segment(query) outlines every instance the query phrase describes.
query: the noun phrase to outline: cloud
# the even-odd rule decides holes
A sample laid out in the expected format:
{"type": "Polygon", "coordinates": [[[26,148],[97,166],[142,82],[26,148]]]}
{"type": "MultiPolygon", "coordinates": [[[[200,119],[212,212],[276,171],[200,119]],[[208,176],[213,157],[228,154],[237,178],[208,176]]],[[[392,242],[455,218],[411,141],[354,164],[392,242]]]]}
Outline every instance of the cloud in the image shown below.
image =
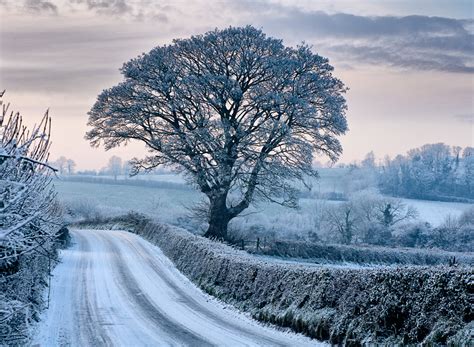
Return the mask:
{"type": "Polygon", "coordinates": [[[25,27],[24,23],[14,23],[10,26],[6,26],[1,34],[0,47],[1,54],[0,69],[0,88],[6,88],[12,91],[39,91],[58,92],[97,93],[100,89],[117,82],[120,77],[119,70],[123,63],[145,51],[149,50],[161,42],[167,42],[171,39],[166,31],[158,33],[152,28],[134,26],[134,30],[124,31],[120,24],[112,25],[96,21],[84,26],[82,21],[58,17],[54,22],[47,18],[40,18],[36,21],[37,27],[33,28],[25,27]]]}
{"type": "Polygon", "coordinates": [[[118,15],[129,14],[133,12],[133,8],[124,0],[70,0],[70,2],[74,4],[86,4],[89,10],[94,10],[101,14],[107,14],[118,15]]]}
{"type": "Polygon", "coordinates": [[[382,43],[374,44],[369,44],[364,42],[355,45],[347,44],[336,45],[330,44],[323,44],[322,47],[327,55],[344,62],[350,66],[354,66],[358,63],[367,64],[392,66],[390,67],[417,70],[433,70],[457,73],[474,73],[474,66],[470,57],[466,55],[457,55],[452,52],[440,50],[438,51],[432,50],[428,51],[422,50],[412,46],[399,44],[386,44],[382,43]]]}
{"type": "Polygon", "coordinates": [[[48,1],[42,0],[26,0],[24,4],[24,7],[27,11],[31,12],[40,13],[44,13],[57,14],[58,10],[57,6],[52,3],[48,1]]]}
{"type": "Polygon", "coordinates": [[[21,14],[20,19],[4,16],[10,23],[2,27],[1,41],[0,81],[5,87],[32,90],[38,89],[58,91],[80,89],[101,86],[119,76],[117,70],[125,61],[157,45],[168,42],[175,37],[186,37],[192,33],[198,33],[217,27],[252,24],[261,28],[270,35],[284,38],[286,43],[293,44],[305,41],[313,45],[314,51],[328,57],[339,68],[356,70],[363,65],[386,66],[399,69],[439,71],[470,74],[474,72],[474,42],[473,37],[474,21],[470,19],[462,20],[448,18],[421,16],[396,17],[392,16],[364,16],[342,13],[330,14],[319,11],[304,10],[293,6],[265,1],[235,1],[209,2],[198,0],[185,4],[176,1],[169,6],[147,0],[66,0],[56,2],[57,6],[45,0],[27,0],[20,2],[0,0],[0,6],[21,14]],[[32,12],[59,13],[53,22],[48,18],[31,20],[32,12]],[[158,31],[156,23],[161,24],[158,31]]]}
{"type": "MultiPolygon", "coordinates": [[[[282,33],[294,40],[302,39],[313,44],[315,49],[334,58],[339,62],[352,65],[360,63],[385,65],[389,66],[419,70],[433,70],[466,73],[474,73],[474,36],[472,32],[473,21],[439,17],[417,16],[396,17],[390,16],[369,17],[342,13],[334,14],[329,14],[322,12],[305,12],[297,8],[288,7],[285,12],[278,3],[274,9],[268,9],[260,14],[264,29],[282,33]]],[[[253,8],[249,5],[248,12],[253,8]]]]}
{"type": "Polygon", "coordinates": [[[137,21],[154,20],[161,22],[167,22],[168,18],[165,12],[166,6],[162,6],[158,3],[142,2],[135,2],[123,0],[69,0],[70,4],[75,5],[75,4],[86,5],[86,9],[94,12],[100,15],[125,17],[129,17],[132,19],[137,21]]]}

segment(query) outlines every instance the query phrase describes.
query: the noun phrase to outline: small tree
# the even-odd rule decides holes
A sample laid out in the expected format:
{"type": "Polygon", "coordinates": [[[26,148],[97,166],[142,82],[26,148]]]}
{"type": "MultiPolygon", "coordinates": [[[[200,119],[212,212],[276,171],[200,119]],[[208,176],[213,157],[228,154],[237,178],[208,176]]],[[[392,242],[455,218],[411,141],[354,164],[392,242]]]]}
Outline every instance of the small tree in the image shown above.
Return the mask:
{"type": "Polygon", "coordinates": [[[68,159],[66,163],[67,174],[70,175],[74,174],[75,169],[76,165],[75,161],[71,159],[68,159]]]}
{"type": "Polygon", "coordinates": [[[340,205],[331,207],[327,209],[325,218],[327,222],[330,231],[338,235],[342,243],[346,244],[350,244],[352,241],[356,231],[359,219],[357,215],[357,210],[351,202],[347,202],[340,205]]]}
{"type": "Polygon", "coordinates": [[[122,172],[122,160],[120,157],[116,156],[112,156],[109,160],[107,167],[108,171],[114,176],[114,180],[117,180],[117,176],[121,174],[122,172]]]}
{"type": "Polygon", "coordinates": [[[67,171],[68,167],[68,159],[64,156],[60,156],[57,160],[53,162],[53,164],[57,169],[60,175],[64,175],[67,171]]]}
{"type": "Polygon", "coordinates": [[[375,155],[373,151],[367,153],[364,159],[361,163],[362,167],[370,169],[374,169],[375,167],[375,155]]]}
{"type": "Polygon", "coordinates": [[[318,176],[312,165],[314,153],[325,154],[334,162],[343,151],[337,137],[347,131],[343,83],[332,75],[332,67],[325,58],[312,53],[309,46],[303,45],[293,48],[285,47],[280,40],[268,37],[260,30],[249,26],[214,31],[188,39],[174,40],[173,44],[157,48],[125,64],[121,70],[125,77],[125,81],[110,89],[104,90],[89,113],[89,124],[92,128],[86,136],[95,147],[103,143],[108,150],[134,139],[146,144],[151,154],[143,159],[134,159],[135,172],[152,169],[160,165],[168,165],[184,172],[192,183],[207,196],[209,227],[205,235],[214,238],[226,238],[228,222],[245,210],[254,199],[263,198],[290,207],[296,207],[295,180],[303,181],[306,176],[318,176]]]}

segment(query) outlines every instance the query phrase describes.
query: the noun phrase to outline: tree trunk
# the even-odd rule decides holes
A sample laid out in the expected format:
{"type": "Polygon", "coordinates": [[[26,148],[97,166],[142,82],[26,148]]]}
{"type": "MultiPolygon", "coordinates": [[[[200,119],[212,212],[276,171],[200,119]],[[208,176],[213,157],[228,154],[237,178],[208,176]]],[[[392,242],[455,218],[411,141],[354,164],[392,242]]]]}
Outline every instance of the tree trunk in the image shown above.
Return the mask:
{"type": "Polygon", "coordinates": [[[204,235],[205,237],[214,239],[225,240],[227,239],[227,234],[228,224],[233,217],[231,215],[226,205],[226,196],[218,197],[210,202],[209,225],[208,229],[204,235]]]}

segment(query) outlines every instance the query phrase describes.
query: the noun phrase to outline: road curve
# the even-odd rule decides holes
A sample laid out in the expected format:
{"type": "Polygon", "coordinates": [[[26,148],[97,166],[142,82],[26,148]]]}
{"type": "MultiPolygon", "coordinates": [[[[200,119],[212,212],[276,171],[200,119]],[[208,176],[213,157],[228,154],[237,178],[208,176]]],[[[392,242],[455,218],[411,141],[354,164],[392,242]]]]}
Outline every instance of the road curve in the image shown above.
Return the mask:
{"type": "Polygon", "coordinates": [[[82,230],[71,230],[74,246],[61,252],[61,263],[55,268],[51,285],[49,309],[44,312],[33,341],[33,346],[313,346],[322,344],[303,336],[284,332],[262,325],[203,293],[178,271],[159,249],[138,236],[124,231],[82,230]]]}

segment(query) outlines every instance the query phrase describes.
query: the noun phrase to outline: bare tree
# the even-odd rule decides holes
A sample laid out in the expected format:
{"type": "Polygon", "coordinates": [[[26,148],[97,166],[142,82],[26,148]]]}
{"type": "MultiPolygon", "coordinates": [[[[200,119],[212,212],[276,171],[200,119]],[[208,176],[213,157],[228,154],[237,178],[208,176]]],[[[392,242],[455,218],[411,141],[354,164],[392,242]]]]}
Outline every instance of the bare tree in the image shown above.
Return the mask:
{"type": "Polygon", "coordinates": [[[391,201],[386,201],[379,205],[378,210],[378,219],[381,224],[386,227],[390,227],[395,225],[403,221],[407,221],[416,218],[418,214],[417,210],[413,206],[409,205],[408,206],[400,200],[395,199],[391,201]]]}
{"type": "Polygon", "coordinates": [[[330,232],[335,233],[339,236],[340,240],[345,244],[350,244],[352,241],[356,231],[359,218],[357,212],[357,210],[351,202],[345,202],[340,205],[327,208],[325,218],[330,232]]]}
{"type": "Polygon", "coordinates": [[[75,169],[76,165],[75,161],[71,159],[68,159],[66,163],[67,174],[70,175],[74,174],[75,169]]]}
{"type": "Polygon", "coordinates": [[[116,156],[112,156],[109,160],[107,167],[108,171],[114,176],[114,180],[117,180],[117,176],[121,174],[122,172],[122,160],[120,157],[116,156]]]}
{"type": "Polygon", "coordinates": [[[60,175],[64,175],[67,171],[68,164],[68,160],[65,156],[61,156],[53,162],[53,165],[57,168],[58,172],[60,175]]]}
{"type": "Polygon", "coordinates": [[[127,176],[130,176],[130,174],[132,170],[132,166],[130,162],[131,161],[124,161],[122,167],[122,173],[127,176]]]}
{"type": "Polygon", "coordinates": [[[368,193],[364,193],[357,195],[352,199],[357,206],[358,214],[363,221],[370,224],[377,223],[385,227],[391,227],[397,224],[405,221],[409,221],[418,217],[418,211],[413,206],[405,204],[402,200],[394,198],[386,197],[368,193]]]}
{"type": "Polygon", "coordinates": [[[365,157],[361,163],[362,167],[366,168],[371,169],[375,168],[375,155],[373,151],[368,152],[365,157]]]}
{"type": "Polygon", "coordinates": [[[304,44],[295,48],[284,47],[281,40],[267,37],[259,30],[249,26],[214,31],[188,39],[174,40],[173,44],[157,48],[126,63],[121,70],[125,77],[125,81],[110,89],[104,90],[89,113],[89,124],[92,128],[85,137],[95,146],[104,145],[108,150],[134,139],[145,143],[151,154],[143,159],[134,159],[135,172],[152,169],[160,165],[168,165],[185,173],[192,184],[196,185],[208,198],[209,225],[205,236],[222,239],[227,237],[227,226],[230,220],[240,214],[256,198],[266,199],[290,207],[296,207],[296,189],[293,183],[318,174],[312,165],[315,153],[327,155],[334,162],[343,151],[337,137],[347,131],[346,104],[343,95],[346,90],[342,82],[332,75],[333,68],[326,59],[314,53],[304,44]]]}

